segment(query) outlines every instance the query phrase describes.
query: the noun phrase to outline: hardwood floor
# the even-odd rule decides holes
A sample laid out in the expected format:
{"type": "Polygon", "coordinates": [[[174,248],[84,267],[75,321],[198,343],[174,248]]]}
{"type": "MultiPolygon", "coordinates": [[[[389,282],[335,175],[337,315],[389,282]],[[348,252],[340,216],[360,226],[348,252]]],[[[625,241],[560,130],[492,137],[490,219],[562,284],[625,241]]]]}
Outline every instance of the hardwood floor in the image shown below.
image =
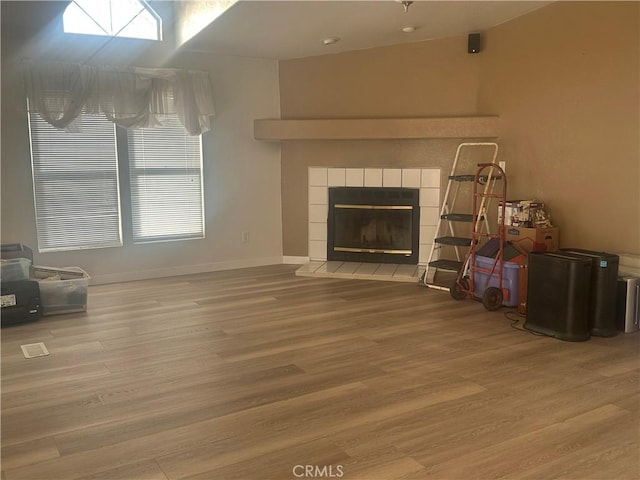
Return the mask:
{"type": "Polygon", "coordinates": [[[296,266],[274,266],[90,287],[88,313],[46,317],[35,323],[2,329],[2,480],[96,479],[229,479],[256,480],[308,478],[386,479],[640,479],[640,374],[638,333],[572,344],[515,330],[505,312],[516,315],[512,308],[489,313],[476,301],[453,301],[448,294],[406,283],[295,277],[296,266]],[[44,341],[51,355],[25,360],[19,345],[44,341]]]}

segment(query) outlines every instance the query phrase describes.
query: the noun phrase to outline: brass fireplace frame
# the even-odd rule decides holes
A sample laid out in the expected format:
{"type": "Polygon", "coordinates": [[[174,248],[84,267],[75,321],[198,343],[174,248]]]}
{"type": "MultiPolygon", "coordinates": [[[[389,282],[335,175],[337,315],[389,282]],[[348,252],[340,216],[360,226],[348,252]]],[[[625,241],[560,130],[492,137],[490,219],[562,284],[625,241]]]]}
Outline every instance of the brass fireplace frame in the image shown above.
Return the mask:
{"type": "Polygon", "coordinates": [[[327,260],[336,260],[369,263],[393,263],[418,264],[419,236],[420,220],[419,189],[392,187],[329,187],[329,210],[327,222],[327,260]],[[411,248],[387,248],[355,247],[351,245],[336,245],[336,214],[345,209],[353,210],[390,211],[410,211],[409,233],[411,248]]]}

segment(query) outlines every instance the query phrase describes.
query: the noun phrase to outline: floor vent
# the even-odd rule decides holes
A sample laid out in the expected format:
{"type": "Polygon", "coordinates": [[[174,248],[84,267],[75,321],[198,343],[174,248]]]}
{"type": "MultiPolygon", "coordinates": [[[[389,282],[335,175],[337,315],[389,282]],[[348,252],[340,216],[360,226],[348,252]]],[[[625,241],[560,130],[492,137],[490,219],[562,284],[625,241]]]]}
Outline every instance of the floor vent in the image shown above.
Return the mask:
{"type": "Polygon", "coordinates": [[[21,345],[21,348],[24,356],[26,359],[49,355],[49,352],[46,347],[44,343],[40,342],[41,343],[35,343],[31,344],[21,345]]]}

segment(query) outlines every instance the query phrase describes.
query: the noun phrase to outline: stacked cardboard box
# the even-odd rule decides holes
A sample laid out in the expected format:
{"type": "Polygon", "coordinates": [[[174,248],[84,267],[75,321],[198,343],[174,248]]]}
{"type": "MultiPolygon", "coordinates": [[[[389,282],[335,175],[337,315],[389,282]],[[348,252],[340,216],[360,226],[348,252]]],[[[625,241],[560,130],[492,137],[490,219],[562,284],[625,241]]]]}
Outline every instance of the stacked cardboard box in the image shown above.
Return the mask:
{"type": "MultiPolygon", "coordinates": [[[[536,200],[506,200],[504,210],[505,214],[504,225],[509,226],[514,226],[531,227],[535,226],[536,220],[537,212],[544,211],[544,203],[536,200]]],[[[498,209],[498,223],[501,223],[502,217],[502,202],[500,202],[498,209]]]]}
{"type": "Polygon", "coordinates": [[[554,251],[559,249],[559,227],[544,227],[530,228],[524,227],[510,226],[506,228],[506,240],[509,241],[521,250],[525,252],[554,251]]]}

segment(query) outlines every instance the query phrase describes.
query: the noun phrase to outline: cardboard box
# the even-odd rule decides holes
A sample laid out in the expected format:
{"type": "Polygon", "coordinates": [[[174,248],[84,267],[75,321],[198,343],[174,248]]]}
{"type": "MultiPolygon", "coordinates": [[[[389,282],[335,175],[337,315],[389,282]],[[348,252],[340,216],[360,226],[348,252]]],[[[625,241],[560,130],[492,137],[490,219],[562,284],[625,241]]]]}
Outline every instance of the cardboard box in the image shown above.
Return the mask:
{"type": "Polygon", "coordinates": [[[559,227],[530,228],[511,226],[506,228],[506,240],[512,242],[519,249],[526,252],[551,251],[559,250],[559,227]]]}
{"type": "MultiPolygon", "coordinates": [[[[536,216],[536,211],[544,208],[544,203],[539,201],[529,200],[507,200],[505,203],[505,215],[504,226],[513,226],[532,227],[536,216]]],[[[499,202],[498,209],[498,223],[501,224],[502,212],[502,202],[499,202]]]]}

